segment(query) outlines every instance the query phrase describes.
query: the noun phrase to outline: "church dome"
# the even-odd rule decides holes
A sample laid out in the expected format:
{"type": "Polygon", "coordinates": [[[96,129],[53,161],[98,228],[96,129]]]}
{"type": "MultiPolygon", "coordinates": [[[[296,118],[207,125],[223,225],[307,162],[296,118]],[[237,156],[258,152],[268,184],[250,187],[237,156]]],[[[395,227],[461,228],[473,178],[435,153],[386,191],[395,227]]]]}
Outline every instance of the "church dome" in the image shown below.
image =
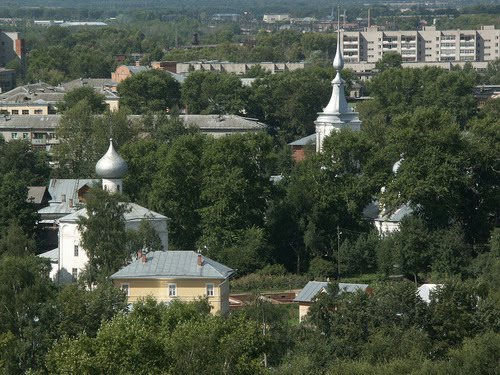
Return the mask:
{"type": "Polygon", "coordinates": [[[95,169],[97,175],[102,178],[109,179],[119,179],[123,177],[128,170],[128,166],[124,159],[117,153],[113,146],[112,139],[110,139],[110,145],[108,150],[104,156],[97,162],[95,169]]]}

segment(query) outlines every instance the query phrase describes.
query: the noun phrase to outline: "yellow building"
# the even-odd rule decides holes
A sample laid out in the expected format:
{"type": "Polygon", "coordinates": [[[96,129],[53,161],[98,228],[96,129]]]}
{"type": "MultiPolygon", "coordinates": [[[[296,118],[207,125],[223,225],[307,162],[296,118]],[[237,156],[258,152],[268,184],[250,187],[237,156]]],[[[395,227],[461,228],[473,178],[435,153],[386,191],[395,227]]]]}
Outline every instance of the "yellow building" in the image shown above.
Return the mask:
{"type": "Polygon", "coordinates": [[[150,296],[161,302],[169,302],[173,300],[190,301],[206,297],[212,308],[212,313],[226,314],[229,310],[229,277],[235,272],[230,268],[192,251],[156,251],[145,254],[139,252],[136,260],[111,276],[114,285],[124,290],[128,297],[128,302],[132,304],[142,298],[150,296]]]}

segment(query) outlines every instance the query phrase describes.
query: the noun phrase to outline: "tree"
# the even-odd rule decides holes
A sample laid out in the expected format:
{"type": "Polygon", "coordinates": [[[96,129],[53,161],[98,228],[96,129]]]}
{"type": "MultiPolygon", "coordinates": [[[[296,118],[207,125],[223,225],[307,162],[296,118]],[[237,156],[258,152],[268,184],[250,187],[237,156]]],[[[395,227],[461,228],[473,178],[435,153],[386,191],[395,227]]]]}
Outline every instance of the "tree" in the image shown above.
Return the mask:
{"type": "Polygon", "coordinates": [[[247,90],[243,87],[240,79],[234,74],[229,74],[210,72],[197,71],[190,74],[183,83],[181,90],[183,103],[189,113],[196,114],[240,114],[244,112],[246,102],[247,90]]]}
{"type": "Polygon", "coordinates": [[[200,199],[202,188],[203,165],[202,160],[204,149],[212,141],[199,133],[178,137],[170,147],[163,145],[158,150],[156,158],[163,161],[158,165],[158,173],[154,176],[149,194],[149,202],[153,208],[171,219],[169,226],[169,234],[172,247],[180,249],[193,249],[200,235],[200,211],[201,203],[200,199]]]}
{"type": "Polygon", "coordinates": [[[96,93],[92,87],[85,86],[74,89],[65,94],[62,102],[59,103],[58,106],[59,111],[63,113],[69,109],[74,107],[78,102],[84,99],[87,101],[90,106],[92,113],[103,113],[106,108],[105,98],[104,95],[96,93]]]}
{"type": "Polygon", "coordinates": [[[50,264],[46,261],[33,255],[12,257],[6,256],[0,258],[0,306],[0,334],[5,338],[10,338],[15,354],[9,355],[9,360],[5,361],[3,371],[10,374],[19,374],[24,373],[30,369],[35,370],[43,368],[44,354],[52,344],[50,332],[50,319],[45,313],[45,302],[53,298],[56,288],[49,278],[50,264]]]}
{"type": "Polygon", "coordinates": [[[122,196],[117,194],[111,194],[106,191],[98,189],[93,189],[88,195],[86,199],[86,216],[82,216],[78,222],[78,227],[81,234],[82,246],[85,250],[89,259],[85,272],[85,278],[89,285],[97,280],[101,280],[119,270],[130,258],[132,252],[127,245],[127,238],[124,215],[127,211],[127,205],[121,202],[122,196]]]}
{"type": "Polygon", "coordinates": [[[0,256],[4,255],[17,256],[25,256],[34,253],[36,248],[36,243],[34,239],[26,235],[21,228],[17,222],[13,222],[8,228],[4,229],[3,233],[0,233],[0,256]]]}
{"type": "Polygon", "coordinates": [[[159,251],[164,250],[161,240],[159,236],[154,227],[148,219],[150,218],[143,218],[140,223],[138,230],[130,230],[128,234],[129,236],[128,245],[131,253],[141,250],[145,253],[152,251],[159,251]]]}
{"type": "Polygon", "coordinates": [[[204,150],[202,158],[203,172],[201,190],[201,207],[199,211],[201,219],[202,236],[198,243],[200,248],[207,248],[209,256],[218,257],[224,249],[231,248],[236,244],[245,230],[252,227],[263,227],[263,216],[266,206],[266,198],[270,188],[269,175],[266,167],[268,151],[272,146],[269,137],[262,134],[253,135],[238,135],[217,139],[207,144],[204,150]]]}
{"type": "Polygon", "coordinates": [[[57,333],[57,337],[64,337],[75,338],[82,334],[85,334],[91,337],[95,337],[102,323],[111,319],[119,313],[127,311],[126,301],[126,297],[123,292],[108,282],[98,283],[96,288],[89,290],[84,285],[77,283],[70,284],[64,287],[58,294],[56,298],[54,310],[55,314],[53,323],[57,333]]]}
{"type": "Polygon", "coordinates": [[[60,142],[54,153],[54,158],[59,163],[56,175],[66,178],[88,178],[94,176],[96,163],[104,154],[109,146],[109,139],[113,138],[114,145],[119,148],[123,144],[135,136],[136,130],[128,119],[126,110],[108,111],[104,115],[97,116],[92,113],[92,107],[86,99],[82,99],[63,114],[56,132],[60,142]]]}
{"type": "Polygon", "coordinates": [[[180,97],[180,85],[173,77],[166,72],[159,70],[153,69],[135,74],[125,80],[118,85],[118,92],[120,96],[121,105],[129,108],[135,114],[142,114],[148,111],[167,111],[171,110],[178,105],[180,97]]]}
{"type": "Polygon", "coordinates": [[[380,72],[382,72],[388,69],[395,68],[401,68],[402,62],[402,57],[399,53],[395,52],[387,52],[385,53],[384,53],[381,59],[379,59],[375,65],[375,68],[380,72]]]}
{"type": "Polygon", "coordinates": [[[318,114],[326,104],[331,93],[331,80],[333,76],[333,70],[314,68],[294,71],[281,74],[266,76],[257,80],[253,83],[248,105],[248,114],[257,118],[268,125],[270,133],[276,136],[284,143],[290,142],[300,136],[304,136],[314,132],[314,121],[318,114]]]}

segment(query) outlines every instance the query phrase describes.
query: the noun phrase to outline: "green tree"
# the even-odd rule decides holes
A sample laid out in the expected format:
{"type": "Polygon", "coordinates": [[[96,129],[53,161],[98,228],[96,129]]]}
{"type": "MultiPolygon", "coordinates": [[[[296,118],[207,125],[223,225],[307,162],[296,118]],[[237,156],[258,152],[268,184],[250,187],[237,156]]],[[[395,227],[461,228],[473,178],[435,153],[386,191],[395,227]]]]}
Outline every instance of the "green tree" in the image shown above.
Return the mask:
{"type": "Polygon", "coordinates": [[[198,243],[200,248],[208,248],[208,255],[216,258],[228,248],[232,248],[239,240],[244,231],[252,227],[263,227],[263,217],[266,207],[266,198],[269,194],[270,184],[267,168],[267,156],[271,147],[270,137],[261,134],[253,135],[238,135],[217,139],[207,144],[202,155],[203,170],[201,192],[201,207],[199,211],[201,219],[202,236],[198,243]]]}
{"type": "Polygon", "coordinates": [[[127,242],[127,234],[125,228],[125,222],[124,215],[127,211],[127,205],[122,202],[123,196],[116,194],[111,194],[106,191],[98,189],[93,189],[88,195],[86,199],[86,216],[82,216],[78,221],[78,225],[82,240],[82,247],[86,250],[89,260],[86,267],[84,279],[90,284],[109,276],[124,266],[131,255],[127,242]]]}
{"type": "Polygon", "coordinates": [[[244,112],[247,94],[247,90],[243,87],[240,79],[235,74],[229,74],[210,72],[197,71],[190,74],[184,82],[181,88],[183,103],[189,113],[196,114],[240,114],[244,112]]]}
{"type": "Polygon", "coordinates": [[[169,226],[169,233],[172,247],[180,249],[194,249],[201,232],[199,210],[201,206],[201,200],[203,168],[202,159],[205,147],[211,141],[201,134],[193,134],[179,137],[173,143],[171,147],[162,146],[157,152],[157,159],[162,160],[158,167],[158,171],[153,179],[149,197],[149,201],[152,207],[171,219],[169,226]]]}
{"type": "Polygon", "coordinates": [[[375,65],[375,68],[380,72],[382,72],[388,69],[393,68],[401,68],[402,64],[402,57],[399,53],[395,52],[387,52],[385,53],[384,53],[381,59],[379,59],[375,65]]]}
{"type": "Polygon", "coordinates": [[[135,114],[142,114],[151,111],[167,111],[172,109],[179,104],[180,96],[180,85],[173,77],[166,72],[159,70],[153,69],[135,74],[125,80],[118,85],[118,92],[120,96],[121,105],[129,108],[135,114]]]}
{"type": "Polygon", "coordinates": [[[43,368],[44,357],[45,353],[52,344],[51,336],[46,328],[50,326],[50,318],[44,313],[45,307],[45,302],[51,300],[55,293],[55,287],[49,278],[50,265],[43,259],[31,255],[23,257],[18,256],[14,257],[6,256],[0,258],[0,306],[0,335],[10,340],[15,353],[11,353],[4,363],[3,372],[11,374],[22,374],[29,370],[35,370],[43,368]]]}
{"type": "Polygon", "coordinates": [[[92,113],[103,113],[106,108],[105,98],[104,95],[96,93],[92,87],[84,86],[76,88],[65,94],[63,101],[58,104],[58,107],[61,112],[64,112],[69,109],[74,107],[81,100],[86,99],[91,108],[92,113]]]}

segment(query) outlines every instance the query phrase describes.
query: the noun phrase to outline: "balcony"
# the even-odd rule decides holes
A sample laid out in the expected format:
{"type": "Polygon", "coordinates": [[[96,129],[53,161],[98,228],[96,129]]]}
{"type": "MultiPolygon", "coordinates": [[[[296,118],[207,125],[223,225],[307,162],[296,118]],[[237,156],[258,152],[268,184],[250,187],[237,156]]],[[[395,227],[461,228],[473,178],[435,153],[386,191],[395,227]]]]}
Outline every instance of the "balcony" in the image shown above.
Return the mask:
{"type": "Polygon", "coordinates": [[[44,139],[32,139],[31,141],[33,145],[45,145],[47,143],[47,139],[43,138],[44,139]]]}

